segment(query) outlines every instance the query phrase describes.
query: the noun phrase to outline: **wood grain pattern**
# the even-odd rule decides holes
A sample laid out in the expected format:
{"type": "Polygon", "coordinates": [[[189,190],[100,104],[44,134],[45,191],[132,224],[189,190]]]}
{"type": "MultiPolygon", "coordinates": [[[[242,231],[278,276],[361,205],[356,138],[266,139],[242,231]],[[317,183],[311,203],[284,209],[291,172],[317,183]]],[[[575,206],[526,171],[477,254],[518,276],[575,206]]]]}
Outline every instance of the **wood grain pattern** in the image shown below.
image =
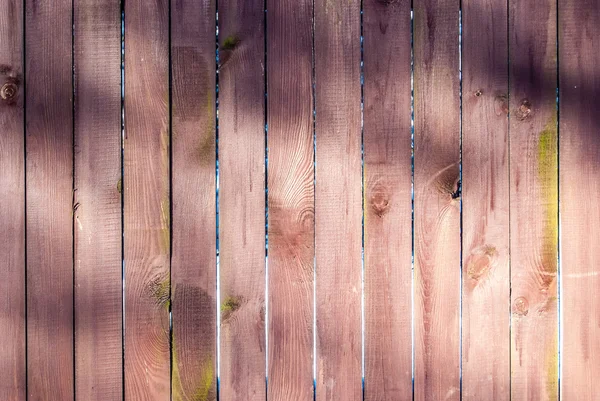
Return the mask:
{"type": "Polygon", "coordinates": [[[219,83],[219,109],[220,225],[219,229],[220,251],[220,322],[221,326],[220,349],[220,401],[249,400],[262,400],[266,399],[265,270],[265,148],[264,81],[264,0],[219,0],[219,52],[220,60],[219,83]]]}
{"type": "Polygon", "coordinates": [[[215,78],[216,74],[215,56],[216,12],[214,0],[196,1],[185,0],[171,2],[172,124],[173,135],[172,142],[172,198],[173,204],[171,278],[172,318],[173,333],[172,344],[172,399],[176,401],[216,400],[217,361],[216,354],[216,178],[215,78]]]}
{"type": "Polygon", "coordinates": [[[459,91],[458,12],[459,2],[455,0],[432,1],[425,0],[415,3],[414,16],[414,192],[414,250],[415,254],[414,295],[415,364],[414,383],[414,400],[456,400],[460,399],[459,380],[460,253],[459,144],[460,133],[459,120],[459,91]]]}
{"type": "Polygon", "coordinates": [[[485,395],[486,400],[510,400],[510,318],[508,312],[510,304],[509,239],[509,180],[508,157],[508,78],[507,3],[503,0],[474,1],[464,0],[462,4],[463,32],[462,53],[462,178],[463,247],[462,394],[462,400],[480,400],[485,395]]]}
{"type": "Polygon", "coordinates": [[[75,285],[75,389],[78,400],[122,400],[122,361],[122,277],[121,183],[121,16],[119,0],[83,0],[74,3],[74,44],[75,104],[74,113],[75,177],[74,207],[75,285]]]}
{"type": "Polygon", "coordinates": [[[0,399],[12,401],[24,401],[26,396],[25,329],[25,179],[23,107],[23,36],[23,2],[10,0],[0,2],[0,172],[0,244],[0,270],[3,276],[0,286],[0,339],[0,399]]]}
{"type": "Polygon", "coordinates": [[[556,2],[551,0],[536,2],[535,8],[520,1],[510,0],[509,5],[510,80],[510,137],[511,311],[511,387],[512,399],[556,400],[558,396],[558,332],[557,287],[558,202],[556,85],[557,81],[556,42],[556,2]]]}
{"type": "Polygon", "coordinates": [[[72,0],[55,1],[51,4],[32,0],[25,0],[26,58],[26,151],[27,315],[27,388],[28,398],[34,400],[70,400],[74,399],[73,314],[73,129],[72,98],[72,0]]]}
{"type": "Polygon", "coordinates": [[[312,42],[313,29],[312,12],[312,0],[269,0],[267,6],[268,123],[269,171],[268,179],[269,231],[269,366],[268,400],[276,401],[296,400],[301,401],[313,401],[313,316],[314,252],[314,152],[313,143],[312,42]]]}
{"type": "Polygon", "coordinates": [[[600,355],[600,299],[597,292],[600,287],[600,256],[599,252],[600,230],[597,223],[600,219],[600,208],[598,202],[600,195],[600,139],[598,135],[600,124],[597,108],[597,98],[600,93],[600,57],[597,50],[600,45],[600,0],[572,2],[561,0],[558,5],[559,22],[560,125],[559,129],[560,141],[560,189],[561,235],[562,333],[563,344],[562,353],[561,400],[593,400],[600,392],[600,367],[595,356],[600,355]]]}
{"type": "Polygon", "coordinates": [[[316,399],[320,401],[331,400],[362,401],[361,368],[361,295],[362,187],[361,168],[360,1],[334,0],[316,0],[315,5],[315,34],[316,124],[316,178],[315,209],[317,356],[316,399]]]}
{"type": "Polygon", "coordinates": [[[127,0],[125,4],[125,124],[123,193],[124,199],[125,326],[125,398],[132,400],[168,400],[170,396],[170,337],[169,330],[170,284],[169,263],[170,251],[169,132],[169,19],[169,2],[165,0],[127,0]]]}
{"type": "Polygon", "coordinates": [[[365,255],[365,400],[412,400],[412,342],[411,323],[412,319],[411,282],[412,227],[411,186],[412,173],[411,156],[411,2],[383,2],[376,0],[364,1],[363,29],[364,41],[364,207],[365,255]]]}

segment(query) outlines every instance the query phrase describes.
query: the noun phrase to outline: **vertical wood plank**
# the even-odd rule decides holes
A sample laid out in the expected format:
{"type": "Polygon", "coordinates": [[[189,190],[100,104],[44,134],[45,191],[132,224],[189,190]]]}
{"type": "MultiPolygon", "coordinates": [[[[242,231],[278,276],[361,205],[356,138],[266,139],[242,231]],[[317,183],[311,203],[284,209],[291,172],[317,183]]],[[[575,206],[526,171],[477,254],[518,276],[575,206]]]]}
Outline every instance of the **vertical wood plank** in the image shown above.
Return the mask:
{"type": "Polygon", "coordinates": [[[459,118],[459,85],[458,14],[459,2],[455,0],[423,0],[415,3],[414,16],[414,114],[415,122],[414,145],[414,232],[415,272],[414,295],[415,365],[414,382],[415,400],[456,400],[460,399],[459,372],[460,254],[459,152],[460,125],[459,118]]]}
{"type": "Polygon", "coordinates": [[[119,0],[81,0],[74,3],[74,40],[75,106],[74,110],[75,178],[74,206],[75,286],[75,360],[76,394],[78,399],[93,400],[122,400],[122,323],[121,182],[121,16],[119,0]]]}
{"type": "Polygon", "coordinates": [[[219,47],[220,51],[219,96],[220,237],[220,322],[221,326],[220,383],[220,401],[245,400],[262,400],[266,398],[265,279],[265,188],[264,51],[264,0],[219,0],[219,47]]]}
{"type": "Polygon", "coordinates": [[[173,331],[172,346],[172,399],[176,401],[201,400],[216,400],[216,187],[215,164],[216,155],[215,142],[215,85],[216,67],[215,58],[216,12],[214,0],[194,1],[171,1],[172,124],[173,135],[172,142],[172,196],[173,204],[171,278],[172,320],[173,331]]]}
{"type": "Polygon", "coordinates": [[[24,401],[26,396],[25,352],[25,202],[23,100],[23,3],[16,0],[0,2],[0,133],[0,203],[0,270],[3,276],[0,286],[0,336],[3,340],[0,345],[0,399],[7,400],[24,401]]]}
{"type": "Polygon", "coordinates": [[[411,2],[383,2],[376,0],[364,1],[363,29],[364,39],[364,160],[365,298],[365,400],[412,400],[412,343],[411,322],[412,318],[411,289],[412,220],[411,193],[412,168],[411,160],[411,2]]]}
{"type": "Polygon", "coordinates": [[[537,1],[534,7],[519,1],[511,0],[509,5],[510,83],[510,153],[511,311],[511,387],[512,399],[556,400],[558,396],[558,353],[557,272],[558,211],[557,138],[556,92],[557,78],[556,43],[556,0],[537,1]]]}
{"type": "Polygon", "coordinates": [[[72,69],[72,0],[64,0],[48,3],[26,0],[26,116],[26,187],[27,279],[27,316],[28,376],[27,391],[29,399],[44,400],[70,400],[74,399],[73,314],[73,144],[72,69]]]}
{"type": "Polygon", "coordinates": [[[268,123],[269,171],[268,179],[269,233],[269,366],[268,400],[285,401],[290,400],[313,401],[313,311],[314,237],[314,169],[312,67],[313,2],[309,0],[269,0],[267,6],[268,123]]]}
{"type": "Polygon", "coordinates": [[[170,396],[170,337],[169,330],[170,284],[169,264],[170,250],[169,129],[169,42],[169,0],[126,0],[125,7],[125,130],[124,155],[124,252],[125,274],[125,399],[168,400],[170,396]]]}
{"type": "Polygon", "coordinates": [[[315,0],[315,36],[316,122],[316,164],[315,223],[316,282],[317,356],[316,398],[319,401],[332,400],[362,401],[361,368],[361,252],[362,230],[361,127],[360,48],[360,1],[332,0],[315,0]]]}
{"type": "Polygon", "coordinates": [[[562,329],[563,339],[562,358],[561,399],[594,399],[600,392],[600,366],[597,362],[597,357],[600,353],[600,299],[597,292],[600,287],[600,259],[599,248],[600,230],[597,223],[600,219],[600,208],[598,202],[600,195],[600,140],[598,133],[600,122],[598,115],[597,98],[600,93],[600,57],[597,50],[600,46],[600,2],[596,0],[570,2],[562,0],[558,5],[559,20],[560,128],[560,201],[561,223],[561,277],[562,289],[561,308],[563,312],[562,329]]]}
{"type": "Polygon", "coordinates": [[[490,400],[510,400],[510,320],[508,312],[510,303],[509,238],[508,104],[508,78],[507,3],[503,0],[490,0],[484,1],[462,0],[463,34],[462,39],[463,109],[462,113],[463,241],[462,398],[466,400],[479,400],[483,395],[490,400]]]}

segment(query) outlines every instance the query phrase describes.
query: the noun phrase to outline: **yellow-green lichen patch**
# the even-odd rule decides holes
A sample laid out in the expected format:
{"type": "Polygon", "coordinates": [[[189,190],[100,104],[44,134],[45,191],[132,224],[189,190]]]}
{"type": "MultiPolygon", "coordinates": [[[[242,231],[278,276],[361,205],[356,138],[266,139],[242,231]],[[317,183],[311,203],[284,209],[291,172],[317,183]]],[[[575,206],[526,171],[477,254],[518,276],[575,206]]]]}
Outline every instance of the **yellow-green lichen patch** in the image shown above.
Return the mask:
{"type": "Polygon", "coordinates": [[[162,200],[160,205],[161,211],[161,228],[160,232],[161,236],[161,246],[163,254],[168,254],[170,249],[170,204],[169,200],[168,195],[165,195],[162,200]]]}
{"type": "Polygon", "coordinates": [[[213,386],[214,370],[212,361],[209,357],[203,365],[201,369],[200,376],[200,382],[195,391],[192,400],[195,401],[207,401],[215,397],[210,397],[213,392],[213,386]]]}
{"type": "Polygon", "coordinates": [[[558,230],[558,158],[557,135],[557,123],[556,114],[554,114],[540,133],[538,143],[538,177],[540,182],[541,194],[541,201],[544,209],[543,218],[543,231],[542,260],[544,271],[543,283],[544,287],[549,287],[550,283],[554,280],[557,270],[558,230]]]}
{"type": "Polygon", "coordinates": [[[240,40],[236,35],[230,35],[224,39],[221,49],[224,50],[232,50],[239,44],[240,40]]]}
{"type": "Polygon", "coordinates": [[[546,350],[546,359],[545,363],[546,367],[546,391],[547,389],[546,399],[554,400],[558,399],[558,375],[559,371],[558,352],[558,348],[557,344],[558,334],[556,331],[552,331],[553,335],[548,343],[548,347],[546,350]]]}
{"type": "Polygon", "coordinates": [[[166,308],[168,311],[170,308],[170,281],[168,278],[160,279],[158,277],[149,283],[149,287],[150,293],[155,302],[157,306],[166,308]]]}
{"type": "Polygon", "coordinates": [[[221,314],[221,322],[227,321],[235,311],[239,309],[242,303],[241,299],[238,297],[228,296],[222,303],[220,308],[221,314]]]}
{"type": "Polygon", "coordinates": [[[215,152],[216,154],[215,145],[215,136],[214,129],[211,125],[202,137],[199,145],[197,154],[201,164],[204,165],[213,165],[215,162],[215,152]]]}
{"type": "Polygon", "coordinates": [[[172,338],[172,381],[173,401],[207,401],[215,399],[214,378],[214,365],[212,359],[208,356],[200,368],[198,383],[190,395],[183,386],[181,375],[179,368],[179,360],[177,356],[177,347],[175,341],[174,335],[172,338]]]}
{"type": "Polygon", "coordinates": [[[169,147],[170,131],[167,123],[166,122],[161,132],[161,159],[160,174],[163,180],[161,184],[161,190],[162,194],[160,204],[160,239],[161,251],[164,255],[168,255],[170,251],[170,202],[169,189],[170,185],[169,168],[169,147]]]}

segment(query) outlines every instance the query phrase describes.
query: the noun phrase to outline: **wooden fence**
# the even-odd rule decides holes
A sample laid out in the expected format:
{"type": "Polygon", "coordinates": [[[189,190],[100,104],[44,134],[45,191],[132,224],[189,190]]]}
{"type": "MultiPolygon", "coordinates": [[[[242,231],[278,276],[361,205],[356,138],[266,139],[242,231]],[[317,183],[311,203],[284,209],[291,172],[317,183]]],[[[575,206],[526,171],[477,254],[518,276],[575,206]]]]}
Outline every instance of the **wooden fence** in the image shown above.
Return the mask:
{"type": "Polygon", "coordinates": [[[600,0],[358,0],[0,0],[0,401],[49,400],[304,401],[409,400],[600,400],[600,110],[600,0]]]}

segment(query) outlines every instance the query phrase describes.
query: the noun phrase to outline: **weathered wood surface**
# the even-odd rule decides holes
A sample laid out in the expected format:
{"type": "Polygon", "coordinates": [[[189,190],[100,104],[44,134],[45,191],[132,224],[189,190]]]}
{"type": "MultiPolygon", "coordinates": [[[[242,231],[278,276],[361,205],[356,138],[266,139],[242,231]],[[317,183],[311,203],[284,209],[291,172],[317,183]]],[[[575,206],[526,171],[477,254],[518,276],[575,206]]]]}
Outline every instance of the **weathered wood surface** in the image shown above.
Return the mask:
{"type": "Polygon", "coordinates": [[[561,400],[593,400],[600,392],[600,366],[596,358],[600,353],[600,299],[597,292],[600,287],[600,230],[598,226],[600,219],[600,138],[598,134],[600,123],[598,115],[597,98],[600,93],[600,56],[598,52],[600,45],[600,2],[596,0],[573,2],[561,0],[558,5],[559,20],[560,126],[560,177],[561,247],[561,280],[562,287],[561,308],[563,312],[562,328],[563,344],[562,353],[561,400]]]}
{"type": "Polygon", "coordinates": [[[472,1],[464,0],[462,4],[462,182],[463,293],[462,298],[462,400],[510,400],[510,317],[508,313],[510,301],[509,241],[509,194],[508,143],[508,80],[507,3],[503,0],[472,1]]]}
{"type": "Polygon", "coordinates": [[[216,27],[215,0],[196,1],[184,0],[171,3],[172,134],[172,240],[171,277],[172,343],[172,397],[173,401],[217,400],[216,310],[216,130],[215,41],[216,27]]]}
{"type": "Polygon", "coordinates": [[[75,168],[74,215],[75,299],[75,390],[78,400],[121,400],[123,391],[122,364],[122,270],[121,181],[121,12],[119,1],[85,0],[74,3],[74,136],[75,168]]]}
{"type": "Polygon", "coordinates": [[[360,1],[330,0],[316,0],[315,5],[315,35],[314,40],[316,92],[316,157],[315,230],[317,351],[316,396],[317,401],[333,400],[362,401],[361,368],[361,293],[362,189],[361,164],[360,1]]]}
{"type": "Polygon", "coordinates": [[[370,0],[363,3],[364,67],[364,243],[365,327],[365,400],[412,400],[412,306],[411,287],[412,283],[411,260],[412,249],[411,148],[411,2],[384,2],[370,0]]]}
{"type": "Polygon", "coordinates": [[[314,252],[314,190],[313,109],[312,76],[313,71],[312,42],[313,37],[312,0],[269,0],[267,4],[268,136],[269,164],[268,168],[269,244],[269,345],[268,400],[285,401],[290,400],[313,401],[313,316],[314,252]]]}
{"type": "Polygon", "coordinates": [[[125,4],[125,124],[123,193],[124,201],[125,326],[125,399],[170,400],[170,343],[169,320],[170,298],[170,241],[169,119],[169,2],[165,0],[128,0],[125,4]]]}
{"type": "Polygon", "coordinates": [[[509,4],[510,82],[510,203],[511,297],[511,399],[557,400],[558,394],[558,330],[557,285],[558,203],[556,86],[557,82],[556,41],[556,2],[551,0],[536,2],[535,8],[520,1],[511,0],[509,4]]]}
{"type": "Polygon", "coordinates": [[[459,325],[460,307],[460,220],[459,165],[460,151],[458,51],[459,17],[458,12],[459,2],[455,0],[434,1],[428,0],[415,4],[414,19],[414,239],[415,264],[414,283],[414,329],[415,353],[414,400],[458,400],[460,396],[459,381],[460,329],[459,325]]]}
{"type": "Polygon", "coordinates": [[[0,4],[0,262],[2,272],[0,322],[0,400],[70,400],[74,399],[216,400],[219,365],[221,400],[311,400],[314,394],[313,369],[316,365],[316,400],[381,400],[536,399],[593,399],[598,391],[599,317],[597,252],[600,145],[595,103],[598,85],[600,1],[541,0],[533,5],[516,0],[423,0],[414,2],[414,146],[411,150],[411,4],[405,1],[387,0],[219,0],[219,66],[215,65],[216,0],[128,0],[125,4],[125,139],[121,140],[121,2],[86,0],[52,2],[3,0],[0,4]],[[558,215],[559,188],[562,205],[562,385],[559,390],[558,215]],[[269,289],[266,301],[265,201],[269,212],[269,289]],[[364,35],[364,124],[361,136],[361,28],[364,35]],[[459,73],[459,10],[462,6],[462,113],[459,73]],[[364,232],[364,323],[361,318],[361,247],[364,232]],[[217,217],[217,155],[220,169],[220,213],[217,217]],[[221,362],[217,361],[217,332],[221,330],[221,362]],[[219,242],[221,277],[217,277],[217,238],[219,242]],[[410,266],[411,247],[414,251],[414,283],[410,266]],[[361,378],[362,349],[365,357],[363,390],[361,378]],[[221,285],[221,298],[216,300],[217,278],[221,285]],[[560,114],[555,103],[559,83],[560,114]]]}
{"type": "Polygon", "coordinates": [[[22,401],[26,400],[25,323],[25,177],[23,108],[24,104],[23,49],[23,3],[16,0],[0,1],[0,172],[0,269],[3,276],[0,282],[0,339],[0,382],[0,399],[7,400],[22,401]]]}
{"type": "Polygon", "coordinates": [[[26,0],[25,7],[26,56],[25,61],[26,99],[26,198],[27,312],[27,393],[30,400],[71,400],[74,396],[73,316],[73,177],[72,30],[72,0],[61,0],[50,3],[26,0]]]}
{"type": "Polygon", "coordinates": [[[220,350],[220,401],[249,400],[264,400],[266,396],[266,339],[265,320],[266,316],[265,293],[265,129],[264,110],[265,106],[264,63],[264,2],[260,0],[219,0],[219,128],[220,208],[219,236],[220,246],[220,319],[221,337],[220,350]]]}

